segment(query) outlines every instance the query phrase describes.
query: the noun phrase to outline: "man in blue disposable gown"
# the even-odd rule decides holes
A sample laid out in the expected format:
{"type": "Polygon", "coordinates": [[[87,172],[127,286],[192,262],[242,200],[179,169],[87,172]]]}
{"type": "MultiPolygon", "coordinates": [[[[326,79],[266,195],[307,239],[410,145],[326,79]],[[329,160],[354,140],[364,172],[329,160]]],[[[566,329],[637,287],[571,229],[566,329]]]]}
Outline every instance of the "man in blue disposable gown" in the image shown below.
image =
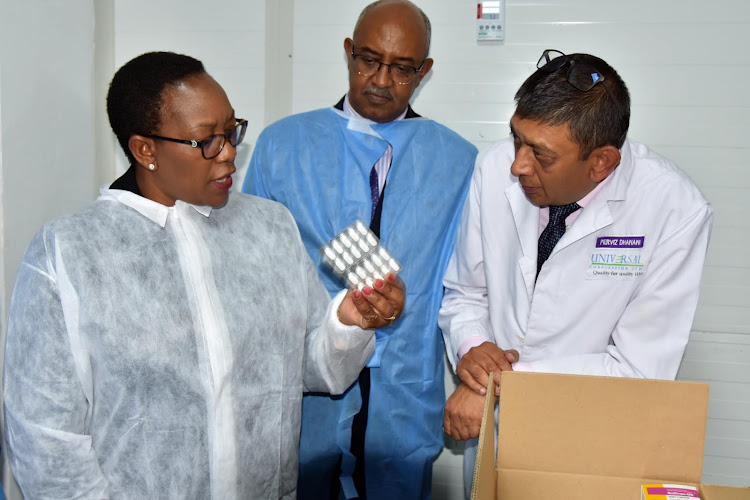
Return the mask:
{"type": "Polygon", "coordinates": [[[357,218],[367,222],[403,266],[401,274],[408,288],[406,306],[401,319],[377,331],[377,350],[356,383],[341,398],[309,393],[304,397],[298,498],[429,498],[433,461],[443,447],[442,416],[444,397],[443,343],[436,322],[443,291],[441,280],[454,244],[454,237],[474,163],[477,149],[448,129],[415,113],[408,104],[413,92],[434,64],[429,57],[430,22],[418,7],[404,0],[383,0],[366,7],[355,26],[353,37],[344,42],[349,71],[349,93],[335,106],[289,117],[269,126],[259,137],[242,190],[284,203],[294,215],[308,251],[319,266],[320,275],[330,291],[339,290],[342,284],[321,265],[318,249],[357,218]]]}

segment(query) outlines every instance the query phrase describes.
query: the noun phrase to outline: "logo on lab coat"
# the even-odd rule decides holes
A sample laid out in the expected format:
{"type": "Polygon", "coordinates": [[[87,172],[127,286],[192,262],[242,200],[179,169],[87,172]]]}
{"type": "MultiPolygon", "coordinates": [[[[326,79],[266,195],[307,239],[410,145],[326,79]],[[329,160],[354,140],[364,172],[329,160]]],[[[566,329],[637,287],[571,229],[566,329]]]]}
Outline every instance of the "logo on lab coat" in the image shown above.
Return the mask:
{"type": "Polygon", "coordinates": [[[645,240],[645,236],[606,236],[597,238],[595,248],[591,253],[587,271],[587,279],[635,279],[644,275],[646,268],[646,263],[642,253],[645,240]]]}

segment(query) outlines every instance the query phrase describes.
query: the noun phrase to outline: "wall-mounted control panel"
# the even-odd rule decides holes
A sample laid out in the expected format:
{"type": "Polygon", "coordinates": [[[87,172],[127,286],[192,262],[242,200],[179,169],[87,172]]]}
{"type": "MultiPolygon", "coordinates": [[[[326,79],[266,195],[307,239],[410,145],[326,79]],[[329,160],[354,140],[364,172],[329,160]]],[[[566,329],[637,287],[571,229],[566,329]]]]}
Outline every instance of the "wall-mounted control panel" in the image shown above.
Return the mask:
{"type": "Polygon", "coordinates": [[[482,1],[477,4],[477,41],[503,41],[505,34],[505,0],[491,0],[487,1],[482,1]]]}

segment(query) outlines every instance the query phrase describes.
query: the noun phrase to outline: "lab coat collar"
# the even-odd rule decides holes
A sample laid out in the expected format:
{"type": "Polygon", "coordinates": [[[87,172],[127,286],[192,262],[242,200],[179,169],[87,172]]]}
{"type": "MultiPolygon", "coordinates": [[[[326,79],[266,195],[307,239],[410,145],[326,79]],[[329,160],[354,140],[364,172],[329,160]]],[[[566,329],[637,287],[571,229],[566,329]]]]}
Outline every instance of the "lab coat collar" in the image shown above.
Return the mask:
{"type": "Polygon", "coordinates": [[[205,217],[209,217],[212,210],[211,206],[200,206],[187,203],[177,200],[174,207],[167,207],[161,204],[138,195],[132,192],[118,189],[110,189],[108,185],[101,186],[99,199],[119,202],[133,209],[162,227],[165,227],[170,211],[183,212],[190,207],[205,217]]]}
{"type": "Polygon", "coordinates": [[[590,201],[580,215],[562,237],[556,249],[557,251],[611,224],[613,219],[610,209],[614,203],[625,201],[627,197],[627,191],[633,171],[632,159],[629,144],[627,140],[621,149],[621,162],[610,175],[610,177],[599,193],[590,201]]]}

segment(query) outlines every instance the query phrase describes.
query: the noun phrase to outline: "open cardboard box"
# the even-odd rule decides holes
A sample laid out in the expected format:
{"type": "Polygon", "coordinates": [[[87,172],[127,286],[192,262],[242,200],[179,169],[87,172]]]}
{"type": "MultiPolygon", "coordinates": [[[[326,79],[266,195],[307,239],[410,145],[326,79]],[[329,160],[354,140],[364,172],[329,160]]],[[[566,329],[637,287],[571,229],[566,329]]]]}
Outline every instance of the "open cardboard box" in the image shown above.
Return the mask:
{"type": "Polygon", "coordinates": [[[650,483],[674,483],[698,486],[702,500],[750,500],[750,489],[700,484],[709,386],[701,383],[518,372],[503,372],[501,379],[497,464],[494,460],[494,409],[496,400],[492,375],[485,402],[471,500],[640,500],[640,485],[650,483]]]}

